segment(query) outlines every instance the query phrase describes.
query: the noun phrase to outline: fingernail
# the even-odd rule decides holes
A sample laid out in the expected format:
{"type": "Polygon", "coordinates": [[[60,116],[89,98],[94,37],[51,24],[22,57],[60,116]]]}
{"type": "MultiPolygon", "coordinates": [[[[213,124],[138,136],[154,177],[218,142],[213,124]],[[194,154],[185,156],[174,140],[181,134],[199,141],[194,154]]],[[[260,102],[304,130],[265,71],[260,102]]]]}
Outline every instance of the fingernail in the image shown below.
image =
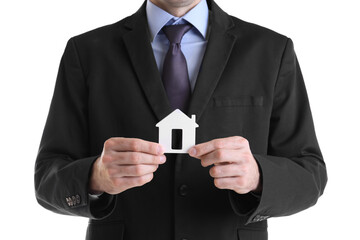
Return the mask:
{"type": "Polygon", "coordinates": [[[196,156],[196,149],[195,148],[191,148],[189,151],[189,154],[192,156],[196,156]]]}
{"type": "Polygon", "coordinates": [[[158,155],[162,155],[164,152],[163,148],[160,144],[157,149],[157,153],[158,155]]]}
{"type": "Polygon", "coordinates": [[[166,162],[166,158],[163,154],[163,156],[160,156],[160,163],[165,163],[166,162]]]}

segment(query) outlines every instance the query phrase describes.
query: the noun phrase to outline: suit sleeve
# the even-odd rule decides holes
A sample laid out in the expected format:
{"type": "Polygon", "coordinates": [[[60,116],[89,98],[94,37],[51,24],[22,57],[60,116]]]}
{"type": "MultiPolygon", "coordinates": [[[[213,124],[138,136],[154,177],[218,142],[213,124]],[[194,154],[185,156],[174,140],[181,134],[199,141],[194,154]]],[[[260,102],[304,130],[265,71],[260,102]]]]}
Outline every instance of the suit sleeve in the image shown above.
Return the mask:
{"type": "Polygon", "coordinates": [[[88,111],[87,106],[88,92],[86,82],[78,56],[74,39],[70,39],[67,45],[60,64],[59,70],[54,93],[35,165],[35,185],[36,197],[40,205],[50,210],[61,214],[82,216],[92,218],[100,218],[109,214],[113,208],[114,202],[114,197],[105,194],[100,199],[94,200],[90,200],[88,192],[88,183],[93,163],[99,156],[90,156],[88,124],[88,111]],[[99,201],[106,203],[99,207],[99,201]],[[105,210],[103,206],[107,206],[105,210]]]}
{"type": "Polygon", "coordinates": [[[310,108],[305,86],[298,61],[296,57],[291,39],[288,39],[283,55],[275,88],[268,143],[268,152],[266,155],[258,154],[254,154],[262,174],[262,180],[263,190],[260,198],[258,199],[248,194],[242,195],[230,193],[230,201],[235,212],[241,215],[247,215],[248,219],[247,223],[262,221],[270,217],[274,217],[290,215],[301,211],[314,205],[323,192],[327,181],[327,176],[326,169],[316,137],[310,108]]]}

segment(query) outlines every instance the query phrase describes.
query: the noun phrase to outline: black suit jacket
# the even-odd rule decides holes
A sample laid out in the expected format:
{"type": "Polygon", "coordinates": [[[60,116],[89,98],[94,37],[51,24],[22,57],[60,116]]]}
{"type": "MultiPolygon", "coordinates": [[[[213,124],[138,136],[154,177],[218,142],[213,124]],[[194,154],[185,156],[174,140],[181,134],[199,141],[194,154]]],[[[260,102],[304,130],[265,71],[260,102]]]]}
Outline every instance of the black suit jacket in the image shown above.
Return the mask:
{"type": "Polygon", "coordinates": [[[95,201],[89,199],[88,190],[89,176],[93,162],[101,153],[104,141],[111,137],[133,137],[158,142],[157,122],[168,115],[171,111],[151,47],[146,17],[145,4],[133,15],[114,24],[97,29],[70,39],[62,58],[54,94],[36,163],[35,182],[36,194],[39,204],[57,213],[90,217],[86,239],[116,239],[135,240],[154,239],[158,240],[181,239],[232,240],[267,239],[267,218],[293,214],[314,205],[324,189],[327,180],[325,167],[316,138],[304,83],[291,40],[272,31],[227,15],[214,2],[210,0],[210,32],[206,51],[192,97],[188,114],[196,114],[198,124],[196,142],[200,143],[219,138],[238,135],[247,138],[262,172],[263,190],[260,198],[250,194],[241,195],[228,190],[220,190],[215,187],[208,168],[202,168],[199,160],[191,158],[188,154],[174,155],[168,154],[166,164],[160,166],[151,182],[141,187],[131,189],[115,196],[105,194],[95,201]]]}

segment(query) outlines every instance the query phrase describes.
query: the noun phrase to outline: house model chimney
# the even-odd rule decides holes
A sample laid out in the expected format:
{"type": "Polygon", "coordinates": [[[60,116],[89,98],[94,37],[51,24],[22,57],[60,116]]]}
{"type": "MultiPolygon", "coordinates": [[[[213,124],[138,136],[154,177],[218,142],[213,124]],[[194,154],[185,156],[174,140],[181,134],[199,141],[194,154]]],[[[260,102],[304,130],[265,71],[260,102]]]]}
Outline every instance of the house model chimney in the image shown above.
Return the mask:
{"type": "Polygon", "coordinates": [[[196,123],[196,115],[191,115],[191,118],[194,123],[196,123]]]}

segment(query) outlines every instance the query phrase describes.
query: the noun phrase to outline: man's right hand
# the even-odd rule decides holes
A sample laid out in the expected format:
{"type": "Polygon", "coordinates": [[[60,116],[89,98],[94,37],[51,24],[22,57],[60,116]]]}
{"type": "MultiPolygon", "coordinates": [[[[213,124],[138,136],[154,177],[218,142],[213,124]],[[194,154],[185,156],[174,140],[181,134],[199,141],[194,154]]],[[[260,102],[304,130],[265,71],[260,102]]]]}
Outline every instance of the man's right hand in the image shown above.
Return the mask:
{"type": "Polygon", "coordinates": [[[134,187],[141,186],[149,182],[153,179],[153,174],[157,169],[159,165],[165,163],[166,159],[164,153],[164,149],[160,144],[139,139],[131,138],[111,138],[104,142],[103,152],[95,162],[93,166],[89,184],[89,192],[93,194],[98,194],[104,192],[111,194],[117,194],[134,187]]]}

